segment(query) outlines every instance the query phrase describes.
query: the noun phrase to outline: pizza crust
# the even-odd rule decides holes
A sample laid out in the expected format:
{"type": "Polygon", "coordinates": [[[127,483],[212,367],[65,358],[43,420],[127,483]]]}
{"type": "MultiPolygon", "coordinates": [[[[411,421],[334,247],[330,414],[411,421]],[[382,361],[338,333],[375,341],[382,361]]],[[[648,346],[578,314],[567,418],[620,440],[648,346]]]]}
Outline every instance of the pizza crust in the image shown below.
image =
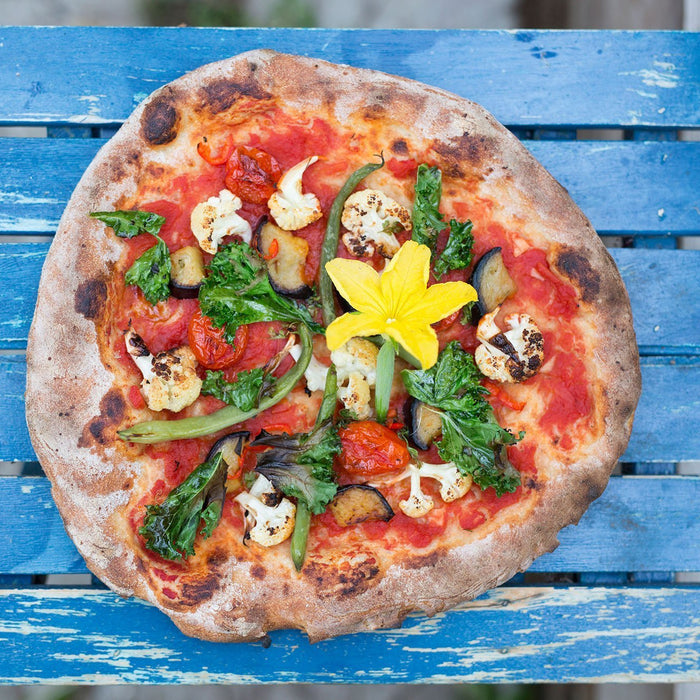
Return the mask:
{"type": "Polygon", "coordinates": [[[412,610],[434,614],[476,596],[528,567],[535,558],[557,547],[557,532],[578,521],[590,502],[599,496],[628,440],[641,383],[629,302],[616,267],[589,223],[562,188],[512,135],[479,105],[440,90],[385,74],[262,50],[203,67],[154,92],[134,112],[87,169],[67,207],[45,264],[27,352],[27,419],[34,447],[49,479],[66,528],[91,570],[121,596],[138,595],[163,609],[186,634],[217,641],[254,640],[279,627],[299,627],[313,640],[363,630],[396,626],[412,610]],[[589,368],[597,382],[597,413],[603,423],[600,434],[564,466],[556,453],[541,451],[537,464],[545,476],[522,511],[502,510],[487,527],[468,533],[452,529],[440,542],[420,551],[393,557],[371,545],[360,547],[349,538],[346,550],[312,554],[300,575],[293,571],[286,544],[267,551],[221,541],[216,533],[199,548],[192,571],[172,601],[140,548],[124,516],[154,464],[142,451],[119,441],[115,430],[136,420],[138,414],[123,397],[124,369],[104,362],[104,344],[97,334],[110,312],[112,270],[120,257],[121,243],[100,222],[86,218],[89,211],[114,209],[134,198],[141,182],[177,167],[185,171],[198,167],[194,146],[203,132],[263,111],[273,104],[309,114],[333,115],[341,125],[363,125],[392,136],[393,153],[419,146],[441,163],[447,181],[476,182],[480,193],[501,203],[503,218],[525,216],[524,236],[547,244],[551,269],[579,290],[581,308],[598,334],[592,338],[589,368]]]}

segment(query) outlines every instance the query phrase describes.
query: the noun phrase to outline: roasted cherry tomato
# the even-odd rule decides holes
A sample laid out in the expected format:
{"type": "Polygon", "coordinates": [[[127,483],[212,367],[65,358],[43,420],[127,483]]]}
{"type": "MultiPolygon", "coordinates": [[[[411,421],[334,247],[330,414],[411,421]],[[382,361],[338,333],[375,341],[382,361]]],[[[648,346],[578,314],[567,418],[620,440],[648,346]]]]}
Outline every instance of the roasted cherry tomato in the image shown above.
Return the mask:
{"type": "Polygon", "coordinates": [[[224,329],[215,327],[209,318],[198,309],[193,316],[188,327],[188,337],[189,345],[199,363],[207,369],[221,369],[229,366],[236,362],[244,352],[248,338],[248,329],[246,325],[239,326],[235,333],[235,345],[229,344],[224,338],[224,329]]]}
{"type": "Polygon", "coordinates": [[[410,462],[410,455],[404,441],[388,428],[374,421],[359,421],[351,423],[339,432],[342,446],[341,459],[342,465],[345,471],[350,474],[364,476],[372,476],[402,469],[410,462]]]}
{"type": "Polygon", "coordinates": [[[276,184],[282,174],[281,168],[275,159],[263,150],[252,147],[237,147],[233,151],[226,165],[225,185],[230,191],[238,196],[244,201],[259,204],[265,204],[276,189],[276,184]]]}

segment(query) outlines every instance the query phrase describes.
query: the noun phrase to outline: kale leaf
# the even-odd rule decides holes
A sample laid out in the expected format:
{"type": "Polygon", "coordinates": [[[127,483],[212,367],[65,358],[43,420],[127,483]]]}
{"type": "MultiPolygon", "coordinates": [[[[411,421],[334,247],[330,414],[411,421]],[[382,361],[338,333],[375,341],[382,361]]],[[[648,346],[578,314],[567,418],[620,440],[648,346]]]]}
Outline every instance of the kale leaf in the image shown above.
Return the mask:
{"type": "Polygon", "coordinates": [[[161,504],[147,505],[144,525],[138,530],[145,539],[146,546],[164,558],[171,560],[178,560],[195,553],[194,542],[198,533],[207,539],[220,521],[226,490],[227,467],[220,451],[214,457],[195,468],[182,484],[173,489],[161,504]]]}
{"type": "Polygon", "coordinates": [[[247,371],[238,372],[235,382],[228,382],[224,377],[224,372],[207,370],[200,392],[205,395],[211,395],[229,405],[234,405],[243,411],[249,411],[257,406],[262,392],[265,375],[263,366],[247,371]]]}
{"type": "Polygon", "coordinates": [[[473,225],[471,221],[459,222],[452,218],[449,223],[450,229],[450,233],[445,247],[440,256],[435,263],[434,268],[435,275],[438,279],[444,274],[450,270],[467,268],[471,263],[473,256],[472,250],[474,239],[472,232],[473,225]]]}
{"type": "Polygon", "coordinates": [[[171,271],[171,261],[168,247],[160,237],[154,234],[157,240],[156,245],[148,249],[139,257],[134,262],[125,275],[125,283],[137,285],[142,291],[148,302],[153,305],[168,298],[170,294],[169,284],[171,271]]]}
{"type": "Polygon", "coordinates": [[[340,439],[331,419],[315,427],[310,433],[272,435],[264,432],[251,444],[255,446],[266,446],[272,448],[260,454],[255,471],[268,478],[280,492],[304,502],[311,512],[317,514],[323,513],[327,505],[335,496],[337,489],[333,467],[333,457],[341,451],[340,439]]]}
{"type": "Polygon", "coordinates": [[[436,364],[428,370],[404,370],[401,376],[410,395],[440,411],[442,423],[442,436],[437,445],[439,455],[443,460],[454,463],[463,474],[470,474],[478,486],[483,489],[493,487],[498,495],[515,491],[520,484],[520,475],[507,458],[505,446],[515,444],[523,435],[516,436],[498,425],[492,410],[484,396],[489,392],[478,383],[481,375],[471,355],[462,350],[458,342],[453,341],[441,352],[436,364]]]}
{"type": "Polygon", "coordinates": [[[150,212],[137,210],[118,210],[110,212],[91,212],[89,216],[100,220],[106,225],[112,228],[116,235],[123,238],[132,238],[142,233],[148,233],[154,235],[158,234],[165,220],[163,216],[150,212]]]}
{"type": "Polygon", "coordinates": [[[209,267],[209,272],[200,289],[199,296],[201,310],[218,327],[225,327],[225,337],[228,342],[234,342],[236,328],[240,325],[261,321],[280,321],[288,323],[303,323],[314,333],[324,333],[323,327],[314,322],[308,310],[303,306],[281,296],[271,287],[264,262],[257,252],[243,242],[233,242],[219,249],[209,267]]]}
{"type": "Polygon", "coordinates": [[[438,233],[447,227],[442,215],[438,210],[442,193],[442,175],[440,170],[435,166],[430,167],[425,164],[420,164],[417,170],[414,204],[412,214],[412,240],[428,246],[433,252],[437,242],[438,233]]]}

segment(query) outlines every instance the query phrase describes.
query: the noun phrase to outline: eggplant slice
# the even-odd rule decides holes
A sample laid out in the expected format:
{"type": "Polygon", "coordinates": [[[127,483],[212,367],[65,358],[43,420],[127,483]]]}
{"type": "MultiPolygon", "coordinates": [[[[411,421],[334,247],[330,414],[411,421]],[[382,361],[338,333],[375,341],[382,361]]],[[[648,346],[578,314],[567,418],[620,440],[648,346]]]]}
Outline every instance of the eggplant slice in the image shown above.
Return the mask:
{"type": "Polygon", "coordinates": [[[495,247],[486,252],[475,266],[470,282],[477,292],[478,300],[474,308],[474,315],[472,320],[476,322],[484,315],[493,311],[506,299],[516,292],[516,287],[503,261],[501,247],[495,247]]]}
{"type": "Polygon", "coordinates": [[[270,282],[274,290],[280,294],[290,297],[300,299],[306,298],[311,295],[312,289],[308,282],[305,272],[306,261],[309,250],[309,246],[306,240],[280,228],[264,218],[258,230],[258,249],[266,260],[270,282]]]}
{"type": "Polygon", "coordinates": [[[203,256],[199,248],[194,246],[187,246],[177,250],[170,255],[171,261],[171,274],[169,286],[172,296],[182,299],[191,298],[196,298],[205,275],[203,256]]]}
{"type": "Polygon", "coordinates": [[[394,517],[394,512],[380,491],[368,484],[353,484],[340,487],[334,499],[329,503],[329,508],[339,526],[346,527],[368,521],[388,521],[394,517]]]}
{"type": "Polygon", "coordinates": [[[413,399],[411,402],[409,412],[409,424],[410,436],[416,447],[420,450],[427,450],[436,438],[438,438],[442,432],[442,420],[439,412],[419,400],[413,399]]]}
{"type": "Polygon", "coordinates": [[[221,452],[224,460],[228,466],[229,473],[234,474],[238,471],[243,450],[250,438],[250,433],[247,431],[237,431],[224,436],[215,442],[207,456],[207,460],[213,458],[217,453],[221,452]]]}

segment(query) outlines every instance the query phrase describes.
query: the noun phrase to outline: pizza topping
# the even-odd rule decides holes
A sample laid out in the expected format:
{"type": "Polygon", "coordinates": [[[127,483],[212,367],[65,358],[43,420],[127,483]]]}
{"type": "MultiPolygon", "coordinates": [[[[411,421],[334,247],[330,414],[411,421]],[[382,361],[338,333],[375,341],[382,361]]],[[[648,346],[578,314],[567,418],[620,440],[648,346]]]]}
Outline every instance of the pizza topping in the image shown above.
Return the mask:
{"type": "Polygon", "coordinates": [[[342,236],[342,240],[348,250],[357,257],[372,256],[376,252],[386,258],[392,258],[400,248],[395,233],[402,231],[410,231],[412,227],[410,212],[391,198],[379,191],[371,189],[366,189],[351,194],[345,201],[341,218],[341,223],[349,231],[342,236]]]}
{"type": "Polygon", "coordinates": [[[414,518],[421,517],[429,512],[434,506],[433,499],[421,490],[421,478],[428,478],[436,480],[440,483],[440,496],[445,503],[460,499],[469,492],[472,484],[472,479],[470,475],[465,476],[453,463],[433,464],[422,462],[418,464],[411,463],[401,477],[411,479],[410,494],[407,499],[400,501],[399,506],[406,515],[414,518]]]}
{"type": "MultiPolygon", "coordinates": [[[[323,390],[325,386],[329,367],[320,362],[316,357],[312,355],[308,366],[304,373],[308,391],[314,391],[323,390]]],[[[290,348],[290,354],[297,362],[301,353],[301,348],[297,343],[290,348]]]]}
{"type": "Polygon", "coordinates": [[[147,505],[144,523],[138,532],[144,537],[146,547],[155,552],[165,559],[180,560],[184,557],[195,554],[194,543],[196,536],[201,533],[203,537],[208,538],[220,520],[226,491],[225,487],[227,468],[221,452],[217,452],[213,457],[197,467],[191,473],[180,485],[173,489],[161,504],[147,505]]]}
{"type": "Polygon", "coordinates": [[[375,421],[356,421],[349,424],[339,432],[342,448],[340,461],[344,471],[351,475],[369,477],[404,469],[410,461],[410,454],[406,444],[395,432],[375,421]]]}
{"type": "Polygon", "coordinates": [[[235,241],[222,247],[212,260],[209,267],[209,274],[204,280],[199,296],[200,306],[203,313],[212,319],[215,326],[225,328],[225,340],[233,342],[237,326],[260,321],[281,321],[287,323],[302,323],[315,333],[324,333],[323,327],[314,322],[306,307],[282,296],[275,292],[266,273],[266,264],[259,254],[244,242],[235,241]]]}
{"type": "Polygon", "coordinates": [[[259,404],[265,376],[264,368],[259,367],[251,370],[244,370],[237,373],[235,381],[231,382],[225,380],[223,371],[208,371],[202,385],[201,394],[206,395],[211,395],[229,405],[233,405],[244,411],[249,411],[259,404]]]}
{"type": "Polygon", "coordinates": [[[200,248],[193,246],[186,246],[170,254],[171,265],[170,280],[170,293],[177,298],[196,298],[205,274],[203,257],[200,248]]]}
{"type": "Polygon", "coordinates": [[[211,448],[207,456],[207,460],[214,458],[217,454],[221,453],[223,459],[226,464],[229,479],[235,476],[240,472],[243,451],[250,438],[250,433],[247,431],[236,431],[223,436],[217,440],[211,448]]]}
{"type": "Polygon", "coordinates": [[[414,204],[412,212],[413,229],[412,240],[428,246],[435,257],[439,233],[448,227],[450,231],[445,248],[435,261],[434,272],[438,279],[449,270],[464,269],[471,265],[473,240],[471,221],[462,222],[452,219],[448,223],[444,222],[442,213],[438,210],[442,194],[442,174],[438,167],[421,164],[417,169],[414,204]]]}
{"type": "Polygon", "coordinates": [[[173,440],[206,436],[240,423],[277,404],[291,391],[304,374],[312,354],[312,336],[305,326],[301,325],[298,330],[302,351],[300,358],[284,375],[275,379],[274,384],[266,394],[260,397],[258,404],[248,411],[243,411],[236,406],[227,406],[212,413],[173,420],[146,421],[135,425],[130,428],[118,431],[119,438],[131,442],[150,444],[173,440]]]}
{"type": "Polygon", "coordinates": [[[453,462],[463,475],[471,475],[478,486],[483,489],[493,486],[498,496],[516,490],[520,484],[520,475],[508,460],[506,446],[515,444],[519,438],[498,425],[492,410],[483,395],[488,392],[480,384],[481,375],[472,357],[461,348],[458,342],[452,341],[440,354],[438,361],[430,370],[404,370],[401,374],[403,382],[410,395],[430,406],[441,417],[442,433],[440,440],[436,442],[439,456],[446,462],[453,462]]]}
{"type": "Polygon", "coordinates": [[[302,177],[305,169],[318,160],[318,156],[312,156],[302,161],[294,166],[284,174],[277,184],[277,189],[268,200],[268,205],[271,214],[279,226],[284,229],[290,231],[298,230],[319,219],[322,215],[321,204],[314,193],[302,193],[302,177]]]}
{"type": "Polygon", "coordinates": [[[441,435],[442,429],[442,422],[440,413],[421,401],[413,399],[410,406],[410,438],[419,450],[427,450],[433,442],[441,435]]]}
{"type": "Polygon", "coordinates": [[[227,341],[225,329],[214,326],[210,318],[197,309],[193,314],[188,325],[188,343],[199,363],[207,369],[217,370],[233,365],[241,357],[247,346],[249,332],[247,325],[240,325],[236,330],[232,343],[227,341]]]}
{"type": "Polygon", "coordinates": [[[301,299],[310,296],[312,291],[306,276],[306,262],[309,251],[309,245],[306,240],[280,228],[272,223],[264,221],[259,229],[258,240],[259,249],[267,263],[267,268],[272,288],[280,294],[301,299]]]}
{"type": "Polygon", "coordinates": [[[197,152],[205,161],[211,165],[220,166],[226,164],[233,152],[234,146],[232,135],[229,134],[225,139],[214,148],[212,143],[207,136],[203,136],[202,140],[197,145],[197,152]]]}
{"type": "Polygon", "coordinates": [[[196,359],[191,350],[186,346],[162,352],[152,356],[143,342],[143,340],[130,328],[125,337],[127,350],[134,360],[143,376],[141,387],[149,408],[154,411],[168,410],[177,412],[193,403],[199,396],[202,383],[196,372],[196,359]]]}
{"type": "Polygon", "coordinates": [[[324,324],[329,325],[335,318],[335,299],[333,291],[333,285],[329,274],[326,269],[326,264],[336,257],[339,242],[341,217],[345,201],[364,178],[384,165],[384,157],[379,155],[380,161],[376,163],[369,163],[357,169],[350,175],[337,194],[329,211],[325,234],[321,250],[319,278],[319,292],[324,324]]]}
{"type": "Polygon", "coordinates": [[[336,367],[338,384],[337,398],[359,419],[364,420],[371,416],[370,399],[370,388],[376,384],[376,376],[378,349],[371,341],[361,338],[352,338],[339,348],[331,352],[331,360],[336,367]]]}
{"type": "Polygon", "coordinates": [[[335,498],[329,503],[329,509],[333,515],[337,524],[342,527],[347,527],[369,521],[388,521],[395,516],[391,507],[379,490],[369,484],[350,484],[339,488],[335,498]]]}
{"type": "Polygon", "coordinates": [[[544,343],[542,334],[530,316],[526,314],[508,314],[503,321],[509,330],[503,333],[494,320],[500,307],[493,311],[483,316],[477,327],[477,339],[481,342],[475,352],[475,360],[481,372],[491,379],[503,382],[521,382],[535,375],[541,368],[544,356],[544,343]]]}
{"type": "Polygon", "coordinates": [[[500,247],[495,247],[485,253],[476,265],[472,275],[471,282],[478,294],[477,309],[480,316],[492,312],[498,307],[509,297],[515,293],[516,287],[503,261],[502,251],[500,247]]]}
{"type": "Polygon", "coordinates": [[[114,211],[105,211],[91,212],[89,217],[98,219],[111,228],[118,237],[130,239],[142,233],[148,233],[152,235],[158,234],[165,221],[164,217],[152,212],[136,210],[118,210],[114,211]]]}
{"type": "Polygon", "coordinates": [[[206,202],[202,202],[195,206],[192,212],[190,222],[192,231],[197,239],[202,250],[211,254],[215,254],[223,238],[232,235],[237,235],[248,244],[252,237],[251,225],[236,212],[242,207],[242,201],[229,190],[223,189],[218,196],[210,197],[206,202]]]}
{"type": "Polygon", "coordinates": [[[270,547],[278,544],[289,538],[294,530],[296,510],[295,505],[288,499],[283,497],[270,481],[262,475],[258,475],[250,490],[237,495],[234,500],[243,508],[245,521],[244,543],[251,540],[265,547],[270,547]]]}
{"type": "Polygon", "coordinates": [[[326,330],[328,348],[334,351],[355,335],[365,337],[382,334],[397,342],[424,368],[430,368],[437,360],[439,343],[432,324],[460,309],[463,305],[476,298],[476,293],[471,286],[463,282],[450,282],[428,286],[430,257],[430,249],[413,241],[406,241],[387,265],[381,277],[369,264],[360,261],[336,258],[327,263],[326,269],[338,291],[356,311],[342,315],[330,324],[326,330]]]}
{"type": "Polygon", "coordinates": [[[226,165],[225,185],[232,192],[246,202],[257,204],[265,204],[276,189],[276,184],[282,173],[280,166],[274,158],[267,152],[257,148],[243,146],[234,149],[226,165]]]}

